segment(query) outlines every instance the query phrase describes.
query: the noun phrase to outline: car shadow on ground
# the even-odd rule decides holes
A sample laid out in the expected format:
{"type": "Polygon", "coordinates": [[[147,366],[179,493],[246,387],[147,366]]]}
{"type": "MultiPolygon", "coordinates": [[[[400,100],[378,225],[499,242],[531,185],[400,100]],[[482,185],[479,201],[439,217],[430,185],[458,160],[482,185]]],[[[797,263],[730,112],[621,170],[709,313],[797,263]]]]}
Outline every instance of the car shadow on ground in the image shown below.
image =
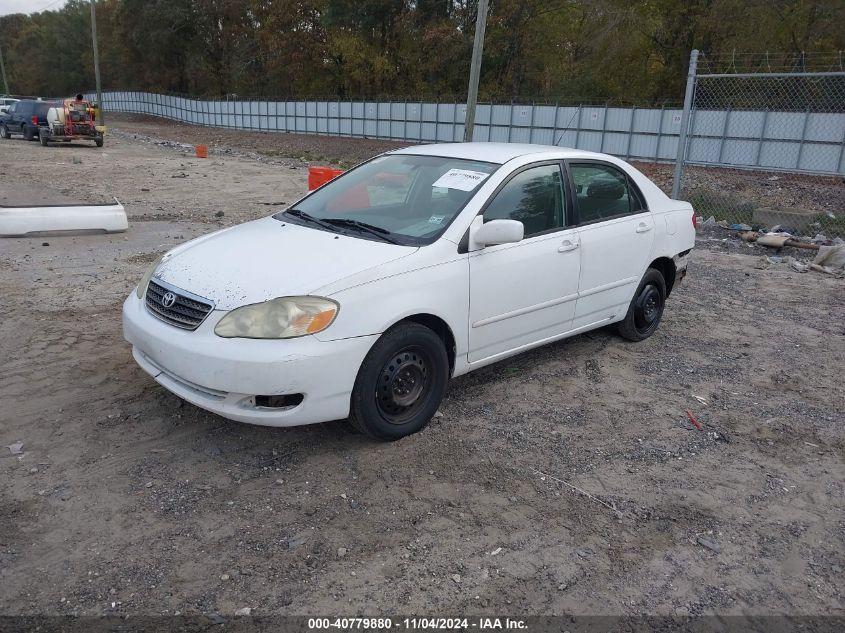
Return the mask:
{"type": "MultiPolygon", "coordinates": [[[[148,403],[147,411],[166,409],[177,412],[177,419],[193,428],[192,437],[194,449],[215,456],[223,453],[218,445],[222,441],[228,445],[227,452],[264,452],[281,444],[289,448],[295,446],[301,457],[314,457],[324,453],[335,453],[339,448],[352,453],[369,451],[375,446],[387,446],[391,444],[371,438],[355,430],[346,419],[293,427],[274,427],[253,425],[229,420],[182,400],[157,385],[150,385],[144,398],[148,403]]],[[[480,387],[487,391],[495,391],[498,383],[543,368],[550,363],[568,355],[570,360],[579,364],[589,361],[593,353],[603,349],[616,338],[614,327],[606,327],[546,345],[503,360],[451,380],[441,408],[448,408],[451,402],[462,401],[469,391],[480,387]]],[[[447,423],[458,425],[458,420],[450,419],[447,423]]]]}

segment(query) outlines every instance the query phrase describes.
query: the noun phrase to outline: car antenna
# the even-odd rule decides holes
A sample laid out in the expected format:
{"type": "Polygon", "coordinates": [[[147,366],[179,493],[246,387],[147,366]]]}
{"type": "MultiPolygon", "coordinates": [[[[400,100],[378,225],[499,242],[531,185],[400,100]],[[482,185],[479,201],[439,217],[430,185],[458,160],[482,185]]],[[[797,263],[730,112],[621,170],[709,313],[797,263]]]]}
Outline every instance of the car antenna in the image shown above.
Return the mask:
{"type": "Polygon", "coordinates": [[[556,141],[554,146],[559,146],[560,141],[561,141],[563,136],[569,128],[574,118],[579,114],[581,110],[581,106],[579,105],[575,112],[567,123],[560,135],[556,141]]]}

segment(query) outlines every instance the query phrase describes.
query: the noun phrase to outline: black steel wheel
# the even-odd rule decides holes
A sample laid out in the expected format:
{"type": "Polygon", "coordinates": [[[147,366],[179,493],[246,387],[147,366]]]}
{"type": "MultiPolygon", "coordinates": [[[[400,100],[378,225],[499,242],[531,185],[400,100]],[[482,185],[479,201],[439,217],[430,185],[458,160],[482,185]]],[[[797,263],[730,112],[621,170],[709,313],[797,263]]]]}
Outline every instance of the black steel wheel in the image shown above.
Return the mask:
{"type": "Polygon", "coordinates": [[[641,341],[652,335],[657,328],[661,320],[665,304],[666,292],[665,280],[660,272],[654,269],[648,269],[641,282],[630,304],[625,319],[619,324],[619,332],[625,338],[632,341],[641,341]]]}
{"type": "Polygon", "coordinates": [[[434,331],[418,323],[406,322],[390,328],[373,346],[359,369],[352,395],[350,409],[350,420],[355,428],[373,437],[384,440],[395,440],[418,431],[425,427],[439,407],[448,381],[449,365],[444,342],[434,331]]]}
{"type": "Polygon", "coordinates": [[[402,424],[411,419],[424,402],[423,396],[427,390],[429,380],[428,369],[433,362],[428,352],[420,346],[412,346],[400,350],[389,359],[382,367],[376,389],[376,403],[380,413],[390,424],[402,424]]]}

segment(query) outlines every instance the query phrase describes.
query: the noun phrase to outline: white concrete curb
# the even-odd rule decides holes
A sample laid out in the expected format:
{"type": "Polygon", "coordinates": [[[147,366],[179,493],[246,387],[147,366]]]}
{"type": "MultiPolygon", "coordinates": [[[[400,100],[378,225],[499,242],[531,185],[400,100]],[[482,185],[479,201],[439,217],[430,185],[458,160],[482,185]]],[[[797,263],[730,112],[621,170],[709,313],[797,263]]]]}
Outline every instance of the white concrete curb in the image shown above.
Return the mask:
{"type": "Polygon", "coordinates": [[[100,231],[108,233],[127,231],[128,221],[123,205],[115,198],[114,204],[75,205],[0,206],[0,237],[18,237],[36,234],[62,232],[85,232],[100,231]]]}

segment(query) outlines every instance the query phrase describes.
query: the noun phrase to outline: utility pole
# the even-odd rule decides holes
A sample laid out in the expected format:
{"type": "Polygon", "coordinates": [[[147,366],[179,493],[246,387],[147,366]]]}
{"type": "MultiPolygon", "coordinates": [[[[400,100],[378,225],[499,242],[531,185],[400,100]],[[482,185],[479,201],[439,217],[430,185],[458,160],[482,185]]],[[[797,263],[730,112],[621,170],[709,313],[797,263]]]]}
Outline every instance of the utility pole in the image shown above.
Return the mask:
{"type": "Polygon", "coordinates": [[[470,143],[473,139],[473,135],[481,65],[488,9],[488,0],[478,0],[477,17],[468,91],[465,121],[464,141],[470,143]]]}
{"type": "Polygon", "coordinates": [[[96,0],[90,0],[91,18],[91,24],[93,47],[94,61],[95,77],[97,96],[97,102],[99,110],[99,121],[100,125],[104,125],[104,106],[102,98],[98,48],[98,43],[96,21],[96,9],[95,11],[96,0]]]}
{"type": "Polygon", "coordinates": [[[0,71],[2,71],[2,76],[4,88],[4,94],[9,94],[9,90],[5,67],[2,52],[2,47],[0,47],[0,71]]]}

